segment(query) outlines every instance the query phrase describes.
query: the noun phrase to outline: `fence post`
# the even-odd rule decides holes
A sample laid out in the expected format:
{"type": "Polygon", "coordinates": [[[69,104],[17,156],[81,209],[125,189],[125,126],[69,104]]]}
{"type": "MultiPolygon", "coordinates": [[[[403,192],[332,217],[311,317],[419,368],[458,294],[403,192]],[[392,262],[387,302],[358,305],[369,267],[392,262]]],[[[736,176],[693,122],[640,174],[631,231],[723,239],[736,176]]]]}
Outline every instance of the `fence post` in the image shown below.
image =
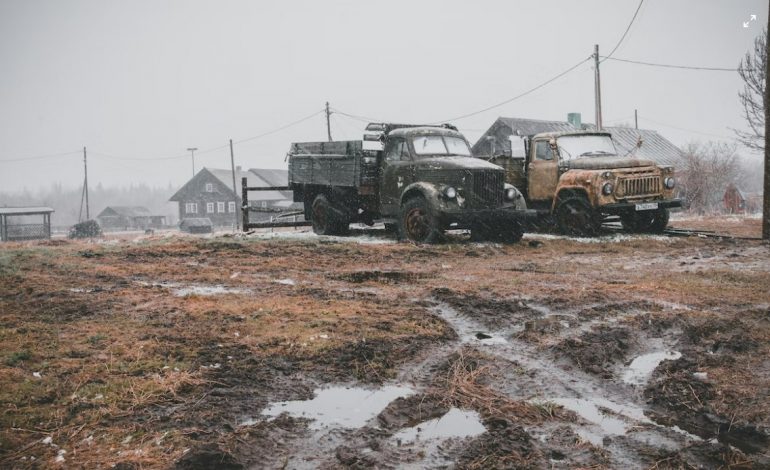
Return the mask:
{"type": "Polygon", "coordinates": [[[248,202],[248,193],[247,178],[242,176],[242,206],[241,210],[242,214],[242,227],[244,232],[248,230],[249,219],[248,202]]]}

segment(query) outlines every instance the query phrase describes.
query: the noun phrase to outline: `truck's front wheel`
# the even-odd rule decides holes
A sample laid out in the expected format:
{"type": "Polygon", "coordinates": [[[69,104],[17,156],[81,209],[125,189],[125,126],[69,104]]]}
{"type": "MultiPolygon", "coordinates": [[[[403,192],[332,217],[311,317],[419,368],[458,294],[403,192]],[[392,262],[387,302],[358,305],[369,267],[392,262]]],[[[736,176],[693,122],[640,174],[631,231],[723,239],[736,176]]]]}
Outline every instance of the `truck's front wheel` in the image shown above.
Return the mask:
{"type": "Polygon", "coordinates": [[[336,235],[343,234],[347,231],[348,225],[340,211],[333,207],[325,195],[320,194],[315,197],[312,206],[312,225],[314,233],[321,235],[336,235]]]}
{"type": "Polygon", "coordinates": [[[436,243],[441,237],[441,231],[437,220],[426,200],[422,197],[414,197],[405,202],[402,207],[399,219],[399,234],[400,238],[410,240],[417,243],[436,243]]]}
{"type": "Polygon", "coordinates": [[[599,232],[601,224],[600,216],[596,212],[590,205],[586,199],[582,197],[570,197],[561,201],[556,209],[556,219],[561,233],[566,235],[575,236],[594,236],[599,232]]]}

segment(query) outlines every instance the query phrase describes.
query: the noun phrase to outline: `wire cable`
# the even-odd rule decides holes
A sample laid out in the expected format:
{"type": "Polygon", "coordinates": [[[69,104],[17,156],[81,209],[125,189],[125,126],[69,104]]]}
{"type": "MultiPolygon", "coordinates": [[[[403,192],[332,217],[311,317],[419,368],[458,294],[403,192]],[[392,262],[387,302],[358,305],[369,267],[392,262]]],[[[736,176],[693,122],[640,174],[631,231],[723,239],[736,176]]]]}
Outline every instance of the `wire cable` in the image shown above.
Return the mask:
{"type": "Polygon", "coordinates": [[[593,58],[593,56],[589,56],[553,77],[526,91],[518,95],[493,105],[487,107],[480,110],[444,120],[434,121],[434,123],[449,122],[456,121],[480,114],[485,112],[502,106],[526,96],[539,89],[566,75],[593,58]]]}
{"type": "MultiPolygon", "coordinates": [[[[146,157],[122,157],[91,150],[91,153],[108,159],[117,160],[144,161],[172,160],[190,158],[190,154],[188,153],[170,156],[146,157]]],[[[253,140],[275,133],[305,121],[325,111],[324,108],[312,114],[277,128],[260,134],[233,142],[234,145],[253,140]]],[[[196,156],[227,148],[228,148],[230,143],[194,152],[196,156]]]]}
{"type": "Polygon", "coordinates": [[[68,152],[62,153],[41,155],[35,156],[17,158],[5,159],[0,159],[0,163],[5,162],[15,162],[32,160],[36,160],[50,158],[73,155],[76,154],[82,154],[82,151],[76,151],[72,152],[68,152]]]}
{"type": "Polygon", "coordinates": [[[655,63],[640,61],[618,58],[606,56],[603,60],[610,60],[641,65],[660,67],[668,68],[683,69],[696,70],[717,71],[736,72],[740,69],[736,68],[710,67],[692,66],[676,65],[655,63]]]}
{"type": "Polygon", "coordinates": [[[626,37],[638,14],[644,1],[645,0],[640,0],[639,4],[632,18],[623,34],[615,46],[612,50],[607,56],[604,60],[606,60],[612,56],[622,43],[626,37]]]}
{"type": "Polygon", "coordinates": [[[674,129],[686,132],[719,138],[723,139],[732,140],[735,138],[726,136],[715,134],[708,133],[695,130],[675,126],[645,117],[639,115],[638,119],[644,121],[645,121],[674,129]]]}

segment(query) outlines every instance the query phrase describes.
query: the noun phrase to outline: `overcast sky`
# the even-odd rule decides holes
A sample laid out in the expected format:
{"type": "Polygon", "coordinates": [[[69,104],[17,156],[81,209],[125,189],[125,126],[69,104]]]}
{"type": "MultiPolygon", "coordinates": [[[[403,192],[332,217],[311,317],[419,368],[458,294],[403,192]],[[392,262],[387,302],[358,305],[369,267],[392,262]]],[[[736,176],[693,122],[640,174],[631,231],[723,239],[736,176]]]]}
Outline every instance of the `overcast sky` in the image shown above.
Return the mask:
{"type": "MultiPolygon", "coordinates": [[[[182,185],[192,174],[188,147],[213,150],[196,154],[196,167],[230,168],[228,140],[240,141],[264,134],[321,111],[327,99],[333,108],[352,115],[401,122],[435,122],[467,114],[516,96],[590,56],[596,43],[605,55],[617,44],[638,5],[638,0],[367,1],[137,0],[0,0],[0,190],[33,189],[56,182],[75,188],[82,183],[82,146],[88,146],[89,183],[120,184],[182,185]]],[[[607,61],[601,65],[604,124],[633,123],[634,108],[639,110],[640,127],[655,129],[678,145],[699,139],[731,139],[731,128],[745,128],[736,96],[742,85],[737,73],[681,70],[607,61]]],[[[713,67],[735,67],[767,21],[767,2],[750,0],[645,0],[633,25],[613,57],[657,63],[713,67]],[[744,28],[753,13],[758,18],[744,28]]],[[[534,93],[490,111],[455,122],[472,143],[500,116],[564,121],[568,112],[582,112],[584,122],[594,122],[593,61],[587,61],[570,73],[534,93]]],[[[321,112],[299,124],[235,145],[236,164],[245,167],[281,168],[290,142],[326,139],[325,116],[321,112]]],[[[365,122],[337,113],[331,115],[334,139],[360,139],[365,122]]]]}

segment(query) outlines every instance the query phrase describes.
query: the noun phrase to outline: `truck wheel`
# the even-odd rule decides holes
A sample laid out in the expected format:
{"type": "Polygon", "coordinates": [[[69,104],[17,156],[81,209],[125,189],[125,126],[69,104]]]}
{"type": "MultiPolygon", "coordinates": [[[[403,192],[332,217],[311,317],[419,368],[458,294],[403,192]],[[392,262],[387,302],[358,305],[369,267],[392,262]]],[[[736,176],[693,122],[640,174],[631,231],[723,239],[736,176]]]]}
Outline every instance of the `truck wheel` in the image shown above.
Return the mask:
{"type": "Polygon", "coordinates": [[[321,235],[337,235],[346,233],[347,225],[338,212],[331,204],[325,195],[319,194],[312,203],[312,225],[314,233],[321,235]]]}
{"type": "Polygon", "coordinates": [[[625,230],[638,233],[662,233],[667,227],[669,220],[669,211],[664,207],[654,211],[648,211],[631,213],[621,217],[621,222],[625,230]]]}
{"type": "Polygon", "coordinates": [[[399,219],[399,238],[409,240],[418,243],[436,243],[441,237],[441,232],[438,223],[427,202],[423,197],[415,197],[406,201],[402,207],[399,219]]]}
{"type": "Polygon", "coordinates": [[[598,234],[601,224],[600,217],[585,199],[581,197],[573,197],[562,200],[556,208],[556,217],[558,226],[561,233],[565,235],[576,236],[592,236],[598,234]]]}

